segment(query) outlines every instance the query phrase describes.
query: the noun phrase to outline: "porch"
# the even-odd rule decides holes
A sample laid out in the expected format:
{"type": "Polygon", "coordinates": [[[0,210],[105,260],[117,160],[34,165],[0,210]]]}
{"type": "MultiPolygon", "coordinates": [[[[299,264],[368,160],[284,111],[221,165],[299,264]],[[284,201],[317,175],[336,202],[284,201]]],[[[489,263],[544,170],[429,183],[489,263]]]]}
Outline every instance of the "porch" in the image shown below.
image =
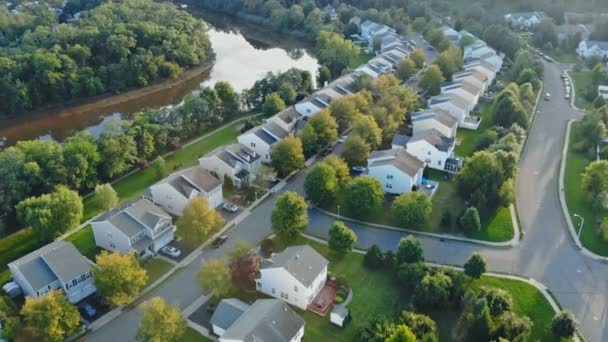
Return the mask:
{"type": "Polygon", "coordinates": [[[308,310],[312,312],[321,316],[325,316],[329,310],[332,306],[338,290],[337,286],[331,282],[327,282],[321,290],[313,300],[308,307],[308,310]]]}

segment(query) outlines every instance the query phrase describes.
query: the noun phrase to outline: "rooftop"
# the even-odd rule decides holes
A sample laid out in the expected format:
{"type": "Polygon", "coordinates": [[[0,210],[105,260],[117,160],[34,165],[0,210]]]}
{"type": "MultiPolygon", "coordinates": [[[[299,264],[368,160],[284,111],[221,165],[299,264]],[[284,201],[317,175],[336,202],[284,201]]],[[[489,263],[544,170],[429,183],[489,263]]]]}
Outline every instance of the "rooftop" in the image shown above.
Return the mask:
{"type": "Polygon", "coordinates": [[[291,275],[303,284],[304,286],[309,287],[321,272],[329,263],[324,257],[308,245],[301,245],[297,246],[292,246],[279,253],[273,254],[271,258],[263,261],[262,269],[277,268],[283,268],[288,271],[291,275]]]}
{"type": "Polygon", "coordinates": [[[230,298],[226,299],[222,299],[219,303],[210,320],[210,324],[217,326],[225,330],[227,330],[243,313],[249,309],[249,305],[235,298],[230,298]]]}
{"type": "Polygon", "coordinates": [[[422,141],[422,140],[426,141],[432,145],[440,151],[446,152],[452,147],[454,143],[454,139],[444,136],[440,132],[433,128],[425,131],[419,132],[413,135],[409,142],[410,143],[414,143],[418,141],[422,141]]]}
{"type": "Polygon", "coordinates": [[[394,150],[372,151],[368,160],[368,166],[369,168],[386,165],[392,165],[403,172],[412,177],[416,175],[424,166],[423,162],[403,149],[396,149],[394,150]]]}

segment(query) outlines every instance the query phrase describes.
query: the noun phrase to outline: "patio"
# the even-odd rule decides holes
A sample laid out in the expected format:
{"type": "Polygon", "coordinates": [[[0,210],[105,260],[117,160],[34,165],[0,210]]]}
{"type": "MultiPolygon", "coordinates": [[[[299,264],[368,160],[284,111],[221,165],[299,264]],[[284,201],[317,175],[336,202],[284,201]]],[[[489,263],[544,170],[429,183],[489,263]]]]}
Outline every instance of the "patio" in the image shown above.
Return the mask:
{"type": "Polygon", "coordinates": [[[333,304],[338,289],[334,283],[327,282],[308,307],[308,310],[321,316],[325,316],[333,304]]]}

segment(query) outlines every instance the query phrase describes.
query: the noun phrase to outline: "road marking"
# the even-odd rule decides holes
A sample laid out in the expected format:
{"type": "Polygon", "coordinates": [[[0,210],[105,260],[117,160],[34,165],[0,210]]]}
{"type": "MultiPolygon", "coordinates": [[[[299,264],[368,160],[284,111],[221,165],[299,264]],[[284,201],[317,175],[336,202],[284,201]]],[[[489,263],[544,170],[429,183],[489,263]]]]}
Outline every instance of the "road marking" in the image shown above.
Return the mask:
{"type": "Polygon", "coordinates": [[[577,269],[577,273],[582,273],[582,270],[581,269],[577,269]]]}

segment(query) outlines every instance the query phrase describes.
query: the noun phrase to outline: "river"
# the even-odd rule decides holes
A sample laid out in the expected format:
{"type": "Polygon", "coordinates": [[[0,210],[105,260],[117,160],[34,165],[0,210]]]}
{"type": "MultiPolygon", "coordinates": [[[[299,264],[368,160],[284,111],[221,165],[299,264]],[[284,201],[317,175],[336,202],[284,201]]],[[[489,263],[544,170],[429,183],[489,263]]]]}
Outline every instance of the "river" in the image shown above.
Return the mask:
{"type": "Polygon", "coordinates": [[[22,115],[16,118],[0,121],[0,139],[4,140],[5,146],[14,145],[18,140],[39,139],[52,139],[60,141],[77,132],[85,129],[96,135],[101,134],[105,122],[113,118],[121,118],[145,109],[178,104],[184,96],[198,89],[202,86],[212,85],[219,81],[229,81],[238,92],[250,87],[270,71],[283,71],[293,67],[309,71],[314,75],[318,67],[317,59],[309,52],[312,46],[299,39],[293,38],[252,25],[243,23],[237,19],[193,9],[189,11],[195,16],[204,19],[209,25],[209,36],[215,55],[215,60],[210,70],[203,66],[188,71],[180,79],[164,82],[145,88],[135,90],[113,97],[108,97],[53,111],[43,113],[22,115]]]}

